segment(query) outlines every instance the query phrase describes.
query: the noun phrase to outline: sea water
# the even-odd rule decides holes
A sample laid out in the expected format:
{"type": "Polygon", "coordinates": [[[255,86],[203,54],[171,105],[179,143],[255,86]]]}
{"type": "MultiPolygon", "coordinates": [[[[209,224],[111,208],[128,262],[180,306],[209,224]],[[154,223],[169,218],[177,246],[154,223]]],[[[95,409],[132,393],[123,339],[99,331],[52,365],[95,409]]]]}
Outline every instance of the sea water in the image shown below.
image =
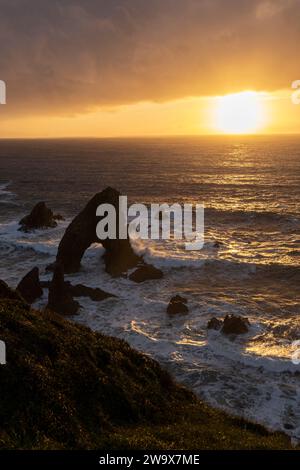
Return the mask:
{"type": "MultiPolygon", "coordinates": [[[[128,196],[128,202],[205,204],[205,245],[201,251],[186,251],[183,240],[135,242],[134,249],[145,256],[146,260],[163,270],[164,279],[136,284],[125,278],[112,279],[104,270],[102,245],[93,245],[85,254],[80,273],[66,277],[73,282],[102,288],[118,296],[98,303],[80,297],[81,310],[74,319],[104,333],[124,338],[134,347],[155,358],[176,377],[212,405],[287,433],[295,439],[300,439],[300,366],[292,361],[300,330],[300,139],[293,137],[193,137],[189,138],[142,139],[0,140],[0,277],[13,286],[34,266],[39,266],[42,280],[50,279],[44,268],[54,260],[58,244],[69,222],[96,192],[110,185],[128,196]],[[43,199],[56,212],[66,217],[57,228],[25,234],[18,230],[18,221],[43,199]],[[206,329],[208,320],[214,316],[222,318],[227,314],[247,316],[251,324],[249,332],[234,339],[206,329]],[[165,313],[171,295],[180,294],[188,298],[189,314],[172,318],[165,313]]],[[[47,291],[36,305],[42,307],[47,303],[47,291]]]]}

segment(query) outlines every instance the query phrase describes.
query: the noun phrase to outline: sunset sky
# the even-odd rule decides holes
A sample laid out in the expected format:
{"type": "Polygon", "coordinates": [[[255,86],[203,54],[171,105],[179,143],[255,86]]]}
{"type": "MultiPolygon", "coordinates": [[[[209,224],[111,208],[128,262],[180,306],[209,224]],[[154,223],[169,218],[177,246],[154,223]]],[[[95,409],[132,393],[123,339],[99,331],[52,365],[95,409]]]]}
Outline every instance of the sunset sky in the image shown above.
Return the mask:
{"type": "Polygon", "coordinates": [[[201,134],[240,132],[271,133],[300,133],[300,107],[291,102],[291,83],[300,78],[299,52],[300,26],[300,0],[98,0],[0,0],[0,79],[5,81],[7,86],[7,104],[0,106],[0,137],[125,136],[201,134]],[[242,117],[242,126],[228,123],[229,115],[235,102],[248,117],[246,123],[242,117]],[[223,99],[224,95],[238,93],[241,98],[223,99]]]}

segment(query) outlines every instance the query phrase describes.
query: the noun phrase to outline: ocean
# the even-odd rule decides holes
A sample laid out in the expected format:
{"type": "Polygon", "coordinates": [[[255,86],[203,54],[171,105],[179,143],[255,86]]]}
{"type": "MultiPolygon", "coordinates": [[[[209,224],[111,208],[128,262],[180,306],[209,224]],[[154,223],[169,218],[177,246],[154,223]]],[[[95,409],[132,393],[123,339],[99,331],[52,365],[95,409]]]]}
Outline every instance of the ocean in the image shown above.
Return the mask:
{"type": "MultiPolygon", "coordinates": [[[[81,312],[73,319],[103,333],[123,338],[134,347],[158,360],[180,381],[195,391],[198,396],[214,406],[289,434],[295,441],[300,440],[300,365],[295,364],[300,334],[300,139],[295,137],[213,137],[122,139],[0,140],[0,277],[14,287],[32,267],[39,266],[43,281],[50,278],[44,267],[54,261],[58,244],[69,222],[96,192],[110,185],[129,197],[129,202],[158,203],[197,203],[205,205],[205,245],[201,251],[185,251],[183,240],[135,242],[135,250],[144,255],[146,260],[164,271],[164,279],[136,284],[125,278],[112,279],[104,270],[102,245],[93,245],[85,254],[80,272],[66,277],[73,282],[101,288],[117,295],[100,303],[80,298],[81,312]],[[27,234],[18,231],[18,222],[38,201],[45,201],[50,208],[66,217],[56,228],[27,234]],[[247,316],[251,325],[249,332],[233,339],[206,328],[208,320],[214,316],[222,319],[227,313],[247,316]],[[173,294],[180,294],[188,298],[189,315],[171,318],[165,313],[168,302],[173,294]]],[[[39,307],[46,306],[46,292],[35,305],[39,307]]]]}

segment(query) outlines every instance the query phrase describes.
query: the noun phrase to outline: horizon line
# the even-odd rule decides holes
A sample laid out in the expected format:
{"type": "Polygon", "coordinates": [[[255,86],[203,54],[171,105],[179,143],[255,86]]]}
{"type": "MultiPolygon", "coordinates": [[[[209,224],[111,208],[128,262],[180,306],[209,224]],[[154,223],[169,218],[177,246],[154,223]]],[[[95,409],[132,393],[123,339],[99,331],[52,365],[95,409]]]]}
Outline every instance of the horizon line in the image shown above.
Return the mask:
{"type": "Polygon", "coordinates": [[[12,137],[4,137],[0,136],[0,141],[9,140],[72,140],[78,139],[85,140],[92,139],[97,140],[130,139],[137,139],[180,138],[206,138],[223,137],[232,138],[247,137],[251,138],[260,137],[300,137],[300,132],[286,132],[284,133],[235,133],[231,133],[191,134],[164,134],[142,135],[131,135],[109,136],[93,136],[95,135],[87,136],[44,136],[28,137],[24,136],[12,137]]]}

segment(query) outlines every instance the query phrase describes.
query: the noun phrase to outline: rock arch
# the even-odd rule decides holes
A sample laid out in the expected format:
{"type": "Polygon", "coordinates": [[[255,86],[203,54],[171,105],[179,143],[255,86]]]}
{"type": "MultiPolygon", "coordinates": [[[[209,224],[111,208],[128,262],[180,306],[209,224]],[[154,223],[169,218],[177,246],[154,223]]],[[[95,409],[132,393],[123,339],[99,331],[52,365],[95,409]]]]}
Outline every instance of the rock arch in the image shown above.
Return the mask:
{"type": "Polygon", "coordinates": [[[105,249],[104,259],[106,271],[113,276],[119,276],[124,272],[134,267],[143,262],[142,258],[134,253],[130,243],[129,239],[107,239],[100,242],[96,235],[96,226],[100,219],[96,215],[97,207],[102,204],[111,204],[115,207],[118,221],[119,209],[119,200],[120,192],[110,187],[108,187],[101,192],[96,194],[87,204],[85,208],[76,216],[67,228],[65,233],[59,245],[57,255],[57,262],[61,263],[65,273],[77,272],[80,267],[81,260],[85,252],[92,243],[101,243],[105,249]]]}

